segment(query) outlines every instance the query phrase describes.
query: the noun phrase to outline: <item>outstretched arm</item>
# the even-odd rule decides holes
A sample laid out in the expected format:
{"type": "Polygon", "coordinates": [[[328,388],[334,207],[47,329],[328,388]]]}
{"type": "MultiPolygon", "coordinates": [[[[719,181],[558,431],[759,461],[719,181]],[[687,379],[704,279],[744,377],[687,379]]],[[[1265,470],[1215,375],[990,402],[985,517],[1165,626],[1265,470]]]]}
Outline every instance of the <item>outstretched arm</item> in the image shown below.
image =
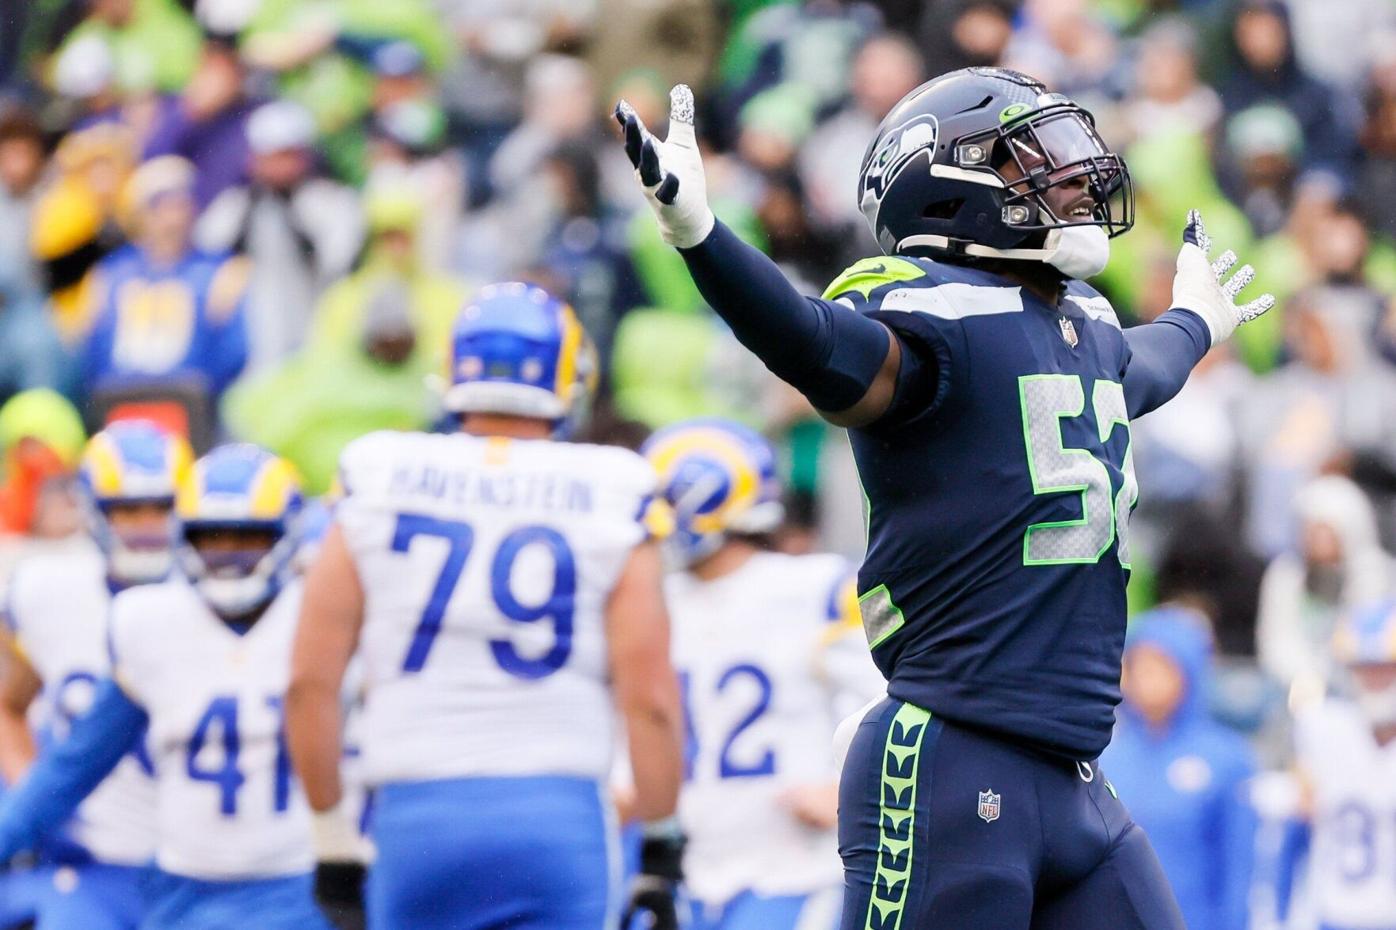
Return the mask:
{"type": "Polygon", "coordinates": [[[78,805],[116,766],[124,755],[139,744],[148,722],[147,713],[128,697],[114,681],[107,679],[99,685],[91,708],[75,722],[67,738],[42,755],[19,785],[0,800],[0,861],[28,847],[64,822],[78,805]]]}
{"type": "Polygon", "coordinates": [[[1246,264],[1224,281],[1238,257],[1229,249],[1213,262],[1209,261],[1210,240],[1197,210],[1189,213],[1178,258],[1172,298],[1173,308],[1151,323],[1131,329],[1124,334],[1130,353],[1123,384],[1130,418],[1138,417],[1155,409],[1179,393],[1193,368],[1210,348],[1228,339],[1237,326],[1255,319],[1274,307],[1275,297],[1266,293],[1245,304],[1236,304],[1237,295],[1254,280],[1254,270],[1246,264]]]}
{"type": "Polygon", "coordinates": [[[670,129],[666,141],[653,138],[624,100],[617,106],[615,116],[624,130],[626,150],[656,214],[664,240],[679,249],[702,296],[731,327],[738,340],[760,358],[773,373],[801,391],[828,420],[842,426],[863,426],[879,418],[891,406],[903,355],[901,343],[883,324],[836,304],[800,295],[768,257],[740,240],[714,218],[706,200],[705,180],[693,126],[693,96],[687,85],[679,85],[671,91],[670,129]]]}

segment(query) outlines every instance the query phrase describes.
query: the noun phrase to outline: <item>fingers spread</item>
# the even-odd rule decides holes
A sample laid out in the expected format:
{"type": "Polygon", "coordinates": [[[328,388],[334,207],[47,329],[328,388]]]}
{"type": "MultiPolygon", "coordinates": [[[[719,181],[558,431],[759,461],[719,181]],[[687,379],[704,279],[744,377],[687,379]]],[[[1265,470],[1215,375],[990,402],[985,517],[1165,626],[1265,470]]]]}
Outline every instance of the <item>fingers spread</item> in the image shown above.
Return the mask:
{"type": "Polygon", "coordinates": [[[1238,293],[1253,281],[1255,276],[1254,269],[1249,265],[1245,265],[1220,287],[1222,292],[1228,299],[1234,299],[1238,293]]]}
{"type": "Polygon", "coordinates": [[[1241,323],[1251,321],[1267,312],[1275,306],[1276,300],[1272,294],[1266,294],[1237,308],[1241,323]]]}
{"type": "Polygon", "coordinates": [[[1213,274],[1218,280],[1234,265],[1237,260],[1237,256],[1235,252],[1228,249],[1211,264],[1211,270],[1213,274]]]}
{"type": "Polygon", "coordinates": [[[663,174],[660,167],[658,155],[653,139],[646,138],[642,144],[638,161],[638,167],[641,183],[646,187],[652,187],[660,184],[663,179],[663,174]]]}

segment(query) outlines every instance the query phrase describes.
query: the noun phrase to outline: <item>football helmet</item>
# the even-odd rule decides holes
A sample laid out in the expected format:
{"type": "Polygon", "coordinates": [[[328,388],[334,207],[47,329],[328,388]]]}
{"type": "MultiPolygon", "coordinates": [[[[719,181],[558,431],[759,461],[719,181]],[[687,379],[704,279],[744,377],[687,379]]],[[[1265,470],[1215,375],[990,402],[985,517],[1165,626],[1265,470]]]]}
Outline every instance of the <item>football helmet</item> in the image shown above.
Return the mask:
{"type": "Polygon", "coordinates": [[[942,75],[913,90],[886,115],[866,152],[858,183],[859,204],[884,252],[1042,261],[1048,232],[1073,226],[1099,226],[1110,238],[1126,231],[1133,225],[1133,191],[1124,159],[1109,150],[1095,129],[1093,116],[1064,95],[1049,92],[1041,82],[1009,69],[974,66],[942,75]],[[1066,215],[1056,215],[1045,194],[1066,184],[1079,185],[1084,177],[1087,198],[1066,215]]]}
{"type": "Polygon", "coordinates": [[[596,382],[598,367],[594,349],[571,307],[536,285],[513,282],[485,286],[461,312],[452,331],[450,384],[442,402],[447,411],[458,414],[489,413],[538,418],[561,423],[580,415],[596,382]]]}
{"type": "Polygon", "coordinates": [[[130,585],[154,582],[165,578],[173,564],[177,522],[174,513],[176,492],[190,469],[194,457],[186,441],[145,420],[116,421],[92,437],[84,450],[79,468],[79,480],[87,510],[89,532],[106,559],[109,578],[121,584],[130,585]],[[168,513],[161,530],[113,525],[113,511],[146,504],[162,509],[168,513]]]}
{"type": "Polygon", "coordinates": [[[659,493],[672,509],[674,528],[665,543],[681,566],[690,566],[716,551],[730,534],[761,534],[775,530],[785,517],[773,448],[760,434],[740,424],[715,417],[677,423],[654,433],[640,449],[659,475],[659,493]]]}
{"type": "Polygon", "coordinates": [[[299,520],[303,504],[301,484],[293,465],[255,445],[239,443],[217,447],[198,461],[179,490],[176,510],[181,521],[180,562],[186,575],[213,610],[226,619],[236,620],[250,615],[267,604],[293,575],[293,560],[300,541],[299,520]],[[248,537],[264,536],[254,543],[248,537]]]}

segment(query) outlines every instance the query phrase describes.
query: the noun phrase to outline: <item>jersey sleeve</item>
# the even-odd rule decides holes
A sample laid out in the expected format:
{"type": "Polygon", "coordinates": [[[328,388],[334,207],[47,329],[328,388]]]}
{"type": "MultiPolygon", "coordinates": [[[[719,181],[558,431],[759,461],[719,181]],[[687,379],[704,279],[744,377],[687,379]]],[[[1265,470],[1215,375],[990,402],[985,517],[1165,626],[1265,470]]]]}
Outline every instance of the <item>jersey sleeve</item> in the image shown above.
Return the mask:
{"type": "Polygon", "coordinates": [[[141,687],[142,682],[148,680],[141,666],[139,647],[141,636],[138,627],[145,612],[139,604],[143,593],[139,587],[120,592],[113,599],[107,625],[107,646],[110,660],[111,676],[116,685],[134,702],[143,704],[146,700],[141,687]]]}
{"type": "Polygon", "coordinates": [[[892,404],[872,428],[885,430],[934,413],[946,405],[957,369],[956,356],[964,356],[963,337],[952,312],[939,317],[925,311],[924,307],[939,307],[938,278],[930,264],[904,258],[886,256],[858,261],[835,279],[823,293],[823,299],[883,323],[898,341],[902,353],[892,404]]]}
{"type": "Polygon", "coordinates": [[[632,547],[646,541],[662,539],[673,530],[673,516],[668,506],[658,494],[658,479],[649,462],[637,454],[626,449],[607,447],[595,447],[599,455],[593,467],[605,483],[615,513],[622,516],[623,533],[632,547]]]}

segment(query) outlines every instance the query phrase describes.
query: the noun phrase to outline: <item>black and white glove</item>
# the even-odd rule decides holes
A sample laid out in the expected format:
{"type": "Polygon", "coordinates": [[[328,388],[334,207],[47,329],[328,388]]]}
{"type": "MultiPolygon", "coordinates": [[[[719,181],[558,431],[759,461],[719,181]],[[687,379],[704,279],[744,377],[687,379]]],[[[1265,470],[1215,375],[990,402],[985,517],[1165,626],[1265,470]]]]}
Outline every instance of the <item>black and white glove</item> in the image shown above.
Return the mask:
{"type": "Polygon", "coordinates": [[[1222,281],[1237,260],[1236,252],[1227,249],[1214,261],[1209,261],[1211,241],[1204,228],[1200,213],[1196,210],[1190,210],[1183,234],[1184,243],[1178,255],[1172,291],[1172,306],[1196,312],[1204,321],[1210,332],[1213,347],[1230,337],[1238,325],[1251,321],[1273,308],[1275,301],[1273,295],[1267,293],[1239,306],[1235,300],[1240,292],[1254,280],[1255,272],[1249,264],[1243,266],[1227,279],[1222,281]]]}
{"type": "Polygon", "coordinates": [[[631,882],[627,904],[620,923],[621,930],[675,930],[680,928],[678,898],[679,887],[682,880],[682,860],[685,843],[684,837],[675,829],[646,835],[642,843],[639,872],[631,882]]]}
{"type": "Polygon", "coordinates": [[[694,129],[694,100],[692,90],[686,84],[678,84],[670,90],[671,109],[667,138],[661,141],[650,133],[629,103],[622,99],[615,108],[614,115],[624,132],[625,149],[648,200],[657,217],[662,238],[667,243],[678,248],[688,248],[701,243],[713,229],[715,218],[707,202],[705,177],[694,129]]]}

